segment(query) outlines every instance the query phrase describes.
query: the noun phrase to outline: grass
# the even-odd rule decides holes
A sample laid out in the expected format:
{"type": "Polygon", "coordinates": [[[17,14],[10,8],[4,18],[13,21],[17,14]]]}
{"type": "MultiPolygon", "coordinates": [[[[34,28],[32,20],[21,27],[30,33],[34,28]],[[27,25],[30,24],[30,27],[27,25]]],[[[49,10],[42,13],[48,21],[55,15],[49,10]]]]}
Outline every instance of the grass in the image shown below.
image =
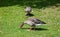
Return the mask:
{"type": "MultiPolygon", "coordinates": [[[[15,6],[2,7],[0,7],[0,37],[60,37],[60,7],[56,7],[54,6],[42,8],[43,9],[32,8],[33,10],[33,12],[32,12],[36,18],[37,18],[47,23],[46,24],[46,25],[39,26],[36,28],[45,28],[41,30],[37,30],[35,31],[36,30],[31,31],[27,31],[27,29],[21,29],[17,28],[20,26],[18,25],[22,23],[20,22],[22,22],[27,19],[26,18],[24,15],[25,15],[24,12],[24,6],[13,5],[15,6]],[[48,30],[43,30],[46,29],[48,30]]],[[[30,27],[26,25],[22,28],[27,28],[30,27]]]]}

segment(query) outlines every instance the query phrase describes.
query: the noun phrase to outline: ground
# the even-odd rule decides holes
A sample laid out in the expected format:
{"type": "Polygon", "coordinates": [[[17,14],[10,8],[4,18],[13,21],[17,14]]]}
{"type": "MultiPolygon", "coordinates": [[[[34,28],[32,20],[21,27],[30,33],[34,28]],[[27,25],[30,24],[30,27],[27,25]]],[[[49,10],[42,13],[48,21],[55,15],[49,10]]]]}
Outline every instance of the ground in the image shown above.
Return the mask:
{"type": "Polygon", "coordinates": [[[40,9],[36,8],[32,8],[33,10],[31,13],[35,15],[33,16],[45,22],[46,24],[39,26],[38,26],[36,30],[28,31],[27,30],[29,29],[26,29],[30,27],[29,26],[25,24],[22,30],[21,28],[20,30],[19,26],[21,23],[22,22],[27,19],[25,16],[24,10],[24,6],[12,5],[14,6],[1,7],[0,8],[0,37],[60,37],[60,6],[58,7],[54,6],[50,6],[43,8],[40,9]]]}

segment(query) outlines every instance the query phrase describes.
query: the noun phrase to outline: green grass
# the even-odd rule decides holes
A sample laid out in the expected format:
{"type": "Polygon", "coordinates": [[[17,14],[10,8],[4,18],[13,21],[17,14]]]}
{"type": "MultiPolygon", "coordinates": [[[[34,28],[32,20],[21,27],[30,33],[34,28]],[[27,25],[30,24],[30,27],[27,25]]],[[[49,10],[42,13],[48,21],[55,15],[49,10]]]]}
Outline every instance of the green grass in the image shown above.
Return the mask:
{"type": "MultiPolygon", "coordinates": [[[[19,6],[18,8],[18,5],[13,5],[15,6],[2,7],[0,7],[0,37],[60,37],[60,7],[55,7],[53,6],[40,9],[35,8],[31,8],[33,9],[33,12],[32,12],[36,18],[37,18],[45,22],[46,22],[46,24],[41,26],[36,27],[39,28],[43,28],[48,30],[38,30],[34,31],[36,30],[31,31],[27,31],[27,29],[19,29],[19,24],[21,24],[21,22],[22,22],[27,19],[26,18],[24,15],[25,15],[24,12],[24,6],[19,6]]],[[[26,25],[22,28],[27,28],[30,27],[26,25]]]]}

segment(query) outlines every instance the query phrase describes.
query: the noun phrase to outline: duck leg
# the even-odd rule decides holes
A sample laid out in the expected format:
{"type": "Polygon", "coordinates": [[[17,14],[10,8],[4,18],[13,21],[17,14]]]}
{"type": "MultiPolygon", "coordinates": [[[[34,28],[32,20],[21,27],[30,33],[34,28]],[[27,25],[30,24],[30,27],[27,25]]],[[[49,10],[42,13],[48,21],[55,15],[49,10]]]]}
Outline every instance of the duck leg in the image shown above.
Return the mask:
{"type": "Polygon", "coordinates": [[[32,31],[30,30],[35,30],[35,25],[32,25],[29,30],[32,31]]]}

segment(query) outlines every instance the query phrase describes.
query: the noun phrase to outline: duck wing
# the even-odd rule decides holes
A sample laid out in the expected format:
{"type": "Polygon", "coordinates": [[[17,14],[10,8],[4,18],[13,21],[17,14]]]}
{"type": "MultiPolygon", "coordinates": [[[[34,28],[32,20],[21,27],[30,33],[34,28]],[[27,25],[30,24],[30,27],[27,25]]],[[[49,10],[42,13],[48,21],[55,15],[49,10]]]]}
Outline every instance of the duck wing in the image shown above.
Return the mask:
{"type": "Polygon", "coordinates": [[[46,24],[46,23],[38,19],[34,19],[34,22],[37,24],[46,24]]]}

